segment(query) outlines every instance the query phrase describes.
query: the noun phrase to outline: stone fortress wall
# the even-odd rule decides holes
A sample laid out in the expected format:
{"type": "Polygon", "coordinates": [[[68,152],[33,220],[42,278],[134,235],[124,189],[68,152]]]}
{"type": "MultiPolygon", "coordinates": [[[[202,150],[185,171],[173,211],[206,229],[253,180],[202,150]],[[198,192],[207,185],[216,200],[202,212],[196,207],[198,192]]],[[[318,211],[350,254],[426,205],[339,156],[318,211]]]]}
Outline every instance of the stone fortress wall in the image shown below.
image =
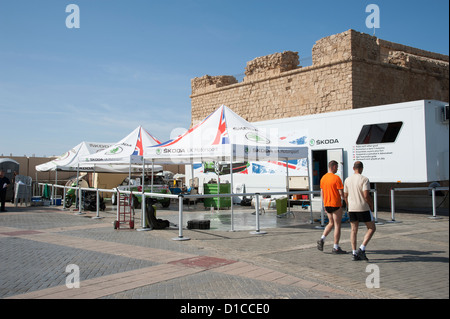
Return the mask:
{"type": "Polygon", "coordinates": [[[229,107],[250,122],[313,114],[415,100],[430,99],[449,101],[449,56],[430,52],[379,39],[373,36],[351,30],[319,39],[312,49],[312,65],[305,67],[299,66],[299,57],[297,52],[287,51],[257,58],[247,63],[244,80],[239,83],[234,76],[226,75],[212,76],[206,75],[191,80],[192,91],[191,102],[192,124],[197,123],[223,104],[229,107]]]}

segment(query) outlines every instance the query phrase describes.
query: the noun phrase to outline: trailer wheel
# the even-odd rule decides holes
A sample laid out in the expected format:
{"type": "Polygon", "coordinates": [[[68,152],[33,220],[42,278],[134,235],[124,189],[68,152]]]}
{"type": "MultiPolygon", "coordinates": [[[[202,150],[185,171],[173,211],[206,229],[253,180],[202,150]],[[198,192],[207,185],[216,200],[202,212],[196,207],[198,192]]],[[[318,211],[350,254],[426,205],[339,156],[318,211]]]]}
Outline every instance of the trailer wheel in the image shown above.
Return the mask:
{"type": "Polygon", "coordinates": [[[134,229],[134,221],[130,221],[130,229],[134,229]]]}
{"type": "Polygon", "coordinates": [[[118,229],[119,226],[119,222],[116,220],[115,219],[113,226],[114,224],[114,229],[118,229]]]}

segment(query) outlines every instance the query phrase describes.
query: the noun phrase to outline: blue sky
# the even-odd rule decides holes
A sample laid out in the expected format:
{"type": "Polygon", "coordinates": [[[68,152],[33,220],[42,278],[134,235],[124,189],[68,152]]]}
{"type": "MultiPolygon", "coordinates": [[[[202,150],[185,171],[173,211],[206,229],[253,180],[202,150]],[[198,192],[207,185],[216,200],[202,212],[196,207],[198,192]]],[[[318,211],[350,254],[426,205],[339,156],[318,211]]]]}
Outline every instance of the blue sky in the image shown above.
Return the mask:
{"type": "Polygon", "coordinates": [[[263,0],[128,0],[0,0],[0,154],[48,156],[61,154],[82,141],[99,142],[117,142],[140,124],[162,141],[168,140],[173,129],[190,126],[190,108],[191,78],[206,75],[234,75],[241,80],[247,62],[257,57],[287,50],[298,51],[303,67],[311,64],[311,51],[315,42],[321,38],[351,29],[371,34],[373,30],[366,28],[366,5],[373,3],[380,7],[380,28],[376,30],[376,36],[386,40],[449,55],[449,2],[445,0],[411,1],[375,1],[347,0],[343,1],[263,0]],[[72,3],[78,5],[80,10],[80,29],[66,28],[66,6],[72,3]]]}

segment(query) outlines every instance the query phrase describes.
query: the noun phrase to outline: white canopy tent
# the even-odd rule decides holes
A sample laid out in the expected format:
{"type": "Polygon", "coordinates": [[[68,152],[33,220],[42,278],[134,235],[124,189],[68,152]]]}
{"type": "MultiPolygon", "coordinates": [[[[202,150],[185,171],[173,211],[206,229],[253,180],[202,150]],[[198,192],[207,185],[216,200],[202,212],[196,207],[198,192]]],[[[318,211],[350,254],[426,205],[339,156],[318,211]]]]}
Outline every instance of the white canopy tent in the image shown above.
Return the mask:
{"type": "Polygon", "coordinates": [[[207,161],[236,161],[240,160],[253,161],[267,161],[271,160],[308,158],[308,148],[294,145],[286,142],[280,141],[276,130],[272,129],[265,131],[258,128],[245,120],[223,104],[222,106],[199,123],[177,138],[161,144],[144,148],[144,158],[152,160],[156,163],[187,163],[207,161]]]}
{"type": "MultiPolygon", "coordinates": [[[[82,157],[81,161],[83,165],[106,166],[113,168],[122,169],[126,166],[129,170],[129,176],[133,172],[142,172],[142,185],[144,185],[146,167],[145,169],[146,163],[143,157],[144,150],[145,148],[160,144],[160,141],[145,130],[142,126],[139,126],[120,141],[112,145],[108,148],[102,151],[92,155],[82,157]]],[[[152,175],[151,178],[151,187],[153,192],[153,172],[158,172],[163,170],[162,165],[155,165],[152,161],[151,166],[152,175]]],[[[142,230],[148,230],[145,227],[144,217],[145,213],[145,205],[143,201],[142,208],[143,226],[142,230]]],[[[142,187],[142,191],[144,194],[144,187],[142,187]]]]}
{"type": "MultiPolygon", "coordinates": [[[[109,147],[113,143],[86,142],[84,141],[77,145],[73,148],[61,155],[55,159],[45,163],[36,166],[36,171],[42,172],[55,171],[55,184],[59,183],[58,182],[58,171],[77,172],[77,181],[79,181],[79,172],[91,172],[95,169],[89,165],[80,165],[80,157],[95,153],[105,149],[109,147]]],[[[99,167],[98,170],[108,172],[114,172],[110,168],[105,166],[106,167],[99,167]]],[[[51,196],[54,197],[53,191],[51,196]]]]}
{"type": "MultiPolygon", "coordinates": [[[[226,106],[222,105],[202,121],[175,139],[153,146],[144,149],[144,158],[159,163],[190,164],[207,161],[226,161],[230,163],[230,172],[233,171],[233,161],[261,161],[284,160],[308,158],[308,148],[291,144],[280,140],[277,131],[273,129],[266,131],[261,130],[238,115],[226,106]]],[[[231,227],[233,232],[233,208],[231,204],[231,227]]],[[[231,174],[231,191],[233,194],[233,174],[231,174]]],[[[287,176],[287,190],[289,188],[287,176]]]]}
{"type": "Polygon", "coordinates": [[[46,163],[41,164],[36,166],[36,170],[41,172],[56,171],[76,171],[79,169],[83,171],[92,171],[93,167],[89,165],[80,165],[80,157],[91,155],[108,148],[112,143],[83,142],[82,142],[77,145],[57,158],[46,163]]]}
{"type": "MultiPolygon", "coordinates": [[[[80,165],[87,166],[95,166],[97,172],[97,167],[105,168],[109,168],[113,170],[119,170],[135,172],[142,172],[142,165],[132,165],[134,155],[135,156],[143,156],[144,150],[145,148],[160,144],[159,140],[154,137],[141,126],[139,126],[118,142],[110,145],[109,147],[94,154],[88,154],[80,157],[80,165]]],[[[162,171],[162,166],[154,166],[154,171],[162,171]]]]}

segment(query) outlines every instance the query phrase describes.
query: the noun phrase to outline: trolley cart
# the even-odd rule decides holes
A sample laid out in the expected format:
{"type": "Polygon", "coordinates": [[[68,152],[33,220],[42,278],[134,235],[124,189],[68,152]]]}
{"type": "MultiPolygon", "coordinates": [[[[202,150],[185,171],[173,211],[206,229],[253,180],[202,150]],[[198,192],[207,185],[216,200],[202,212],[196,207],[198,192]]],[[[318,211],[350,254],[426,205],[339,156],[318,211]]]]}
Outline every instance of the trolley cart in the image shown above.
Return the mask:
{"type": "Polygon", "coordinates": [[[118,200],[117,205],[117,218],[114,222],[114,229],[120,229],[121,225],[125,224],[129,224],[129,229],[134,229],[134,216],[133,197],[132,193],[128,195],[129,194],[122,194],[117,189],[117,195],[118,200]]]}

